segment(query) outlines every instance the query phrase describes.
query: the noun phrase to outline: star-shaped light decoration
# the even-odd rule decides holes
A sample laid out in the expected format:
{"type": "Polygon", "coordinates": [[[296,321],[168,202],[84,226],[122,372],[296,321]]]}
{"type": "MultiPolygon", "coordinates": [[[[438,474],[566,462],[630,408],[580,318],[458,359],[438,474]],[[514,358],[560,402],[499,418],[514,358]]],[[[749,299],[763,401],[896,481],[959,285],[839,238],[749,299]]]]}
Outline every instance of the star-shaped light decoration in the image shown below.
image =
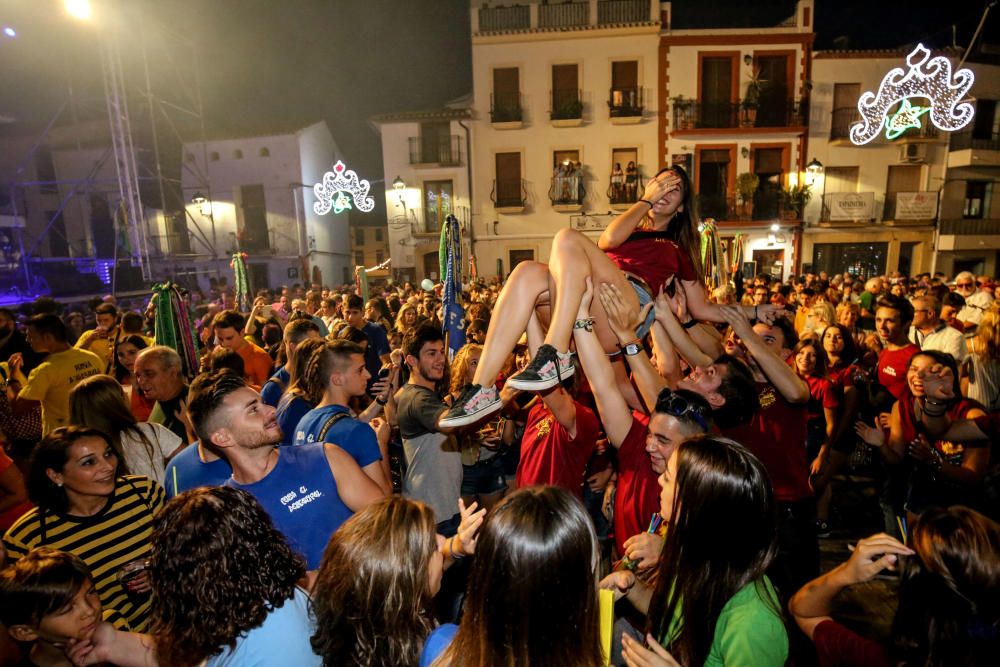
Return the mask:
{"type": "Polygon", "coordinates": [[[920,118],[924,114],[930,111],[931,107],[927,106],[912,105],[908,99],[904,99],[896,113],[886,117],[885,121],[886,131],[886,139],[893,140],[899,137],[908,129],[920,129],[922,125],[920,118]]]}

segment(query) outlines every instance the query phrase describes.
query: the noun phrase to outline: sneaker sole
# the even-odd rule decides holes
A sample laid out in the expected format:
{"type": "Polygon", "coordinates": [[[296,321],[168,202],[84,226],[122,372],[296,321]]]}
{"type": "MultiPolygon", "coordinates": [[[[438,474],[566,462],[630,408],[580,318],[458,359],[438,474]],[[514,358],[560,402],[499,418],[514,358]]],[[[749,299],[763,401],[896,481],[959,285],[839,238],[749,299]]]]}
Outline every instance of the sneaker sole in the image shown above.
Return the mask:
{"type": "Polygon", "coordinates": [[[475,423],[492,414],[502,409],[503,406],[502,401],[498,400],[473,413],[467,413],[461,416],[455,417],[446,417],[439,420],[438,426],[444,428],[451,428],[465,426],[475,423]]]}
{"type": "MultiPolygon", "coordinates": [[[[531,381],[519,380],[516,376],[508,379],[506,384],[513,388],[524,391],[539,391],[551,388],[557,386],[561,380],[557,377],[546,380],[536,381],[531,381]]],[[[575,371],[571,365],[570,370],[562,374],[562,379],[566,379],[574,375],[575,371]]]]}

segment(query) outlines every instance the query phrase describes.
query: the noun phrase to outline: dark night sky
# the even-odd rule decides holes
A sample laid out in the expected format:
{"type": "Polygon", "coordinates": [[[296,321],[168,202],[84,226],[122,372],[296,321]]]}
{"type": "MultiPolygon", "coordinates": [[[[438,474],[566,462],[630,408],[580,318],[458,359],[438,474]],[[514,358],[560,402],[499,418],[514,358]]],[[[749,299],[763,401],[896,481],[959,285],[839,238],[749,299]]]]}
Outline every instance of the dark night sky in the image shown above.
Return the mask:
{"type": "MultiPolygon", "coordinates": [[[[381,173],[380,144],[367,119],[375,113],[432,108],[471,91],[471,57],[468,0],[123,0],[131,11],[141,5],[156,18],[146,21],[147,36],[157,32],[157,22],[184,37],[171,40],[174,61],[190,74],[190,44],[196,45],[208,127],[240,132],[274,125],[286,129],[296,122],[326,118],[339,145],[359,172],[373,179],[381,173]]],[[[17,40],[0,39],[0,116],[12,116],[33,125],[43,124],[66,97],[67,82],[72,80],[85,114],[88,92],[95,114],[103,108],[94,38],[64,16],[60,0],[0,0],[0,23],[13,25],[20,31],[17,40]]],[[[967,43],[981,15],[986,0],[893,3],[876,0],[817,0],[817,48],[831,48],[835,36],[848,35],[850,48],[890,48],[919,41],[938,47],[951,45],[951,24],[957,24],[959,46],[967,43]]],[[[673,7],[676,27],[696,27],[728,21],[732,27],[771,24],[789,15],[795,3],[788,0],[675,0],[673,7]]],[[[994,9],[986,30],[987,40],[997,43],[1000,9],[994,9]]],[[[164,58],[153,58],[154,75],[171,69],[164,58]]],[[[136,52],[125,47],[126,66],[139,64],[136,52]]],[[[137,20],[129,19],[128,32],[138,38],[137,20]]],[[[130,77],[142,70],[129,69],[130,77]]]]}

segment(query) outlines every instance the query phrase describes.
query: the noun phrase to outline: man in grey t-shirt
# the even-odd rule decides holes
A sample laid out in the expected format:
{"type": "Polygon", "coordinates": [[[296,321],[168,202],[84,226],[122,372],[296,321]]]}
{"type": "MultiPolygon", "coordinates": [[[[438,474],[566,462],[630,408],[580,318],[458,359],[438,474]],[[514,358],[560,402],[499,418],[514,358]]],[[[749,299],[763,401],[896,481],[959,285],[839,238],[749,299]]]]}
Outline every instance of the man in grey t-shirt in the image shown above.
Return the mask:
{"type": "Polygon", "coordinates": [[[425,324],[408,333],[403,342],[405,361],[410,371],[409,381],[396,395],[398,425],[402,436],[407,469],[403,481],[403,494],[426,503],[434,510],[438,523],[438,532],[447,537],[455,533],[459,524],[458,501],[460,497],[463,472],[459,448],[455,439],[448,434],[452,431],[437,427],[438,420],[447,409],[436,389],[436,385],[444,376],[448,363],[441,331],[425,324]]]}

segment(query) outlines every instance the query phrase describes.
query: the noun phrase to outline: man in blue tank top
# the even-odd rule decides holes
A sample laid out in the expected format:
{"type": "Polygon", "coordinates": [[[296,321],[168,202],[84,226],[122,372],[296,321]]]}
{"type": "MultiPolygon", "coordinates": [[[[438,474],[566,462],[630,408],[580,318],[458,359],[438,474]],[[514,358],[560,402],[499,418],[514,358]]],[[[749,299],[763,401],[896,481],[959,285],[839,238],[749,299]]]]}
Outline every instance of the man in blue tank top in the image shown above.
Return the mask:
{"type": "Polygon", "coordinates": [[[200,376],[192,384],[188,407],[192,422],[200,438],[217,448],[232,468],[232,475],[226,485],[247,491],[256,497],[294,549],[304,557],[309,571],[317,570],[330,535],[352,514],[382,497],[385,493],[361,469],[349,454],[334,444],[315,443],[293,447],[276,447],[282,437],[274,408],[263,403],[260,396],[232,371],[225,370],[200,376]]]}

